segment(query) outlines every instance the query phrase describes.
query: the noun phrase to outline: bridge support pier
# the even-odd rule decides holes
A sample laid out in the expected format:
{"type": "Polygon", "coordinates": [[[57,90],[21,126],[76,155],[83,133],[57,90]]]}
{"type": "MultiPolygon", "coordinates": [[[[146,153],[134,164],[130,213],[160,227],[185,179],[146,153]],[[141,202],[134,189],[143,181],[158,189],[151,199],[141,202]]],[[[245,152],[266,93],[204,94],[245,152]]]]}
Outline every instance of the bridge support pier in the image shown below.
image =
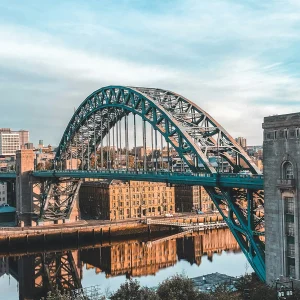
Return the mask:
{"type": "Polygon", "coordinates": [[[27,226],[31,226],[33,214],[33,190],[30,172],[34,170],[34,154],[33,150],[18,150],[16,153],[16,203],[17,219],[20,224],[27,226]]]}

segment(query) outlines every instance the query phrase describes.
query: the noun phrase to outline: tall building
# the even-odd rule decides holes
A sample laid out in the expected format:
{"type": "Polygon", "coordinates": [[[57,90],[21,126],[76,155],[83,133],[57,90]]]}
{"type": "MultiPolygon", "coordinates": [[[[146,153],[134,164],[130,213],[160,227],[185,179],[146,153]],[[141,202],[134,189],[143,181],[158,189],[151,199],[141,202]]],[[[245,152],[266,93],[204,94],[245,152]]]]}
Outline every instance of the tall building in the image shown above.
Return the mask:
{"type": "Polygon", "coordinates": [[[21,149],[25,149],[27,144],[29,143],[29,131],[25,130],[13,131],[9,128],[0,128],[0,155],[15,155],[15,151],[21,149]],[[3,144],[2,153],[1,150],[1,140],[2,140],[2,146],[3,144]],[[18,141],[18,146],[17,143],[17,139],[18,141]],[[1,139],[1,135],[3,138],[1,139]]]}
{"type": "Polygon", "coordinates": [[[247,142],[246,138],[242,137],[239,137],[235,139],[237,143],[245,149],[247,148],[247,142]]]}
{"type": "Polygon", "coordinates": [[[14,131],[14,133],[18,133],[19,135],[20,149],[25,149],[25,144],[28,144],[29,142],[29,131],[25,130],[21,130],[17,131],[14,131]]]}
{"type": "Polygon", "coordinates": [[[16,151],[20,149],[20,143],[19,134],[11,131],[10,129],[9,129],[4,128],[0,129],[0,155],[7,156],[12,156],[16,155],[16,151]]]}
{"type": "Polygon", "coordinates": [[[108,180],[102,180],[104,181],[88,182],[83,183],[80,189],[79,196],[79,200],[81,211],[86,214],[99,217],[101,219],[107,219],[114,220],[131,218],[157,216],[158,215],[163,215],[166,213],[173,213],[175,209],[175,202],[174,187],[170,187],[164,183],[150,182],[132,181],[108,180]]]}
{"type": "Polygon", "coordinates": [[[268,284],[272,284],[275,280],[281,276],[290,278],[294,278],[294,282],[298,287],[300,284],[300,257],[299,240],[300,194],[299,190],[300,186],[300,113],[292,113],[294,114],[281,115],[266,117],[263,124],[264,134],[263,152],[264,172],[265,220],[266,255],[265,259],[266,263],[266,279],[268,284]]]}

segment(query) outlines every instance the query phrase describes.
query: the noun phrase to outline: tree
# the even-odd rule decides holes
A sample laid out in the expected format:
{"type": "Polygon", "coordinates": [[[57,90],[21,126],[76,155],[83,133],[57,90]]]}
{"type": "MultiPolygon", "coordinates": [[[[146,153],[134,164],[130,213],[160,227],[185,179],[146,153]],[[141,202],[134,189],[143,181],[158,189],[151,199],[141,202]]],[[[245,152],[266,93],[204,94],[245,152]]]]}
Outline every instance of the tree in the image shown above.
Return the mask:
{"type": "Polygon", "coordinates": [[[209,300],[210,296],[209,295],[200,293],[195,287],[193,281],[185,276],[177,274],[161,283],[157,289],[157,293],[160,298],[164,300],[200,300],[204,299],[209,300]]]}
{"type": "Polygon", "coordinates": [[[160,300],[160,299],[156,294],[155,292],[149,289],[150,288],[141,287],[137,280],[129,280],[120,286],[120,287],[114,294],[110,296],[110,300],[160,300]]]}

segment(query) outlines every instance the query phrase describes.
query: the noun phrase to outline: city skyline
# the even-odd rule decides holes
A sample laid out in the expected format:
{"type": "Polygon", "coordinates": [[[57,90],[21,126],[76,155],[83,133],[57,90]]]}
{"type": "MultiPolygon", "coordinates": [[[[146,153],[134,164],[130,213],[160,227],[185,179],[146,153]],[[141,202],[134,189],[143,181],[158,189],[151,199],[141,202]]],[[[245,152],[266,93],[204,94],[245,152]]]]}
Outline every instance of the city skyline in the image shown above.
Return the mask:
{"type": "Polygon", "coordinates": [[[264,3],[249,1],[242,4],[235,1],[215,1],[211,3],[200,4],[196,1],[151,2],[141,1],[112,3],[107,1],[86,3],[80,1],[75,4],[67,1],[45,2],[42,8],[36,0],[23,3],[4,1],[0,6],[0,37],[4,42],[0,50],[0,75],[3,80],[0,90],[3,98],[1,102],[2,122],[1,127],[25,128],[31,132],[31,140],[35,145],[41,138],[48,144],[57,145],[74,111],[87,96],[100,87],[115,84],[135,86],[151,86],[172,90],[187,97],[209,113],[234,137],[242,136],[247,138],[249,145],[261,144],[263,116],[298,111],[299,99],[297,50],[299,45],[297,30],[300,20],[297,14],[300,7],[295,1],[264,3]]]}

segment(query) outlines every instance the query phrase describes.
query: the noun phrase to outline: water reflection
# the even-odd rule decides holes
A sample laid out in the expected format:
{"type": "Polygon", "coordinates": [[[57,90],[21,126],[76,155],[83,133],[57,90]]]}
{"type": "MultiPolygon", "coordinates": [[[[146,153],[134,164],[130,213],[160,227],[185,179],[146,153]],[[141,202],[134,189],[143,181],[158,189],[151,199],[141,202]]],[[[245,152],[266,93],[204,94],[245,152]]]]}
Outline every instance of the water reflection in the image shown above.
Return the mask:
{"type": "Polygon", "coordinates": [[[196,265],[200,266],[202,257],[207,256],[211,262],[215,253],[220,253],[223,251],[240,252],[239,247],[237,243],[228,229],[222,229],[205,232],[198,232],[190,233],[185,236],[168,236],[152,237],[150,241],[147,237],[122,241],[103,241],[102,245],[92,246],[87,246],[83,249],[71,250],[64,250],[57,252],[52,251],[40,253],[11,255],[0,259],[0,277],[5,274],[9,274],[15,278],[19,283],[19,299],[39,299],[49,291],[57,288],[70,290],[80,288],[82,285],[84,269],[94,269],[96,274],[105,273],[106,278],[122,275],[125,275],[127,278],[154,275],[160,270],[172,267],[180,260],[188,261],[192,265],[196,265]]]}

